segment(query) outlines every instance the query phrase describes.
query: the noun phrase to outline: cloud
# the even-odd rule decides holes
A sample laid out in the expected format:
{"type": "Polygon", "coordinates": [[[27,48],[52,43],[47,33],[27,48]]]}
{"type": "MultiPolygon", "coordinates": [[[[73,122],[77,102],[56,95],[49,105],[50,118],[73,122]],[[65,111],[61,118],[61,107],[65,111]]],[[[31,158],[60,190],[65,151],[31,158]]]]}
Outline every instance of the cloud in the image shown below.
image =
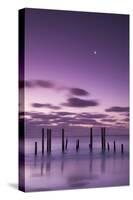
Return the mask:
{"type": "Polygon", "coordinates": [[[110,118],[109,120],[108,116],[109,118],[109,115],[100,113],[89,113],[85,112],[78,114],[80,113],[70,112],[56,111],[54,112],[47,113],[39,112],[20,112],[21,116],[27,121],[26,115],[27,116],[31,117],[29,118],[28,119],[28,124],[31,124],[37,126],[41,126],[45,125],[50,126],[55,126],[60,127],[58,126],[72,127],[74,126],[83,128],[84,125],[88,125],[98,127],[105,126],[110,126],[110,124],[106,123],[106,124],[103,122],[112,122],[116,123],[116,119],[115,121],[110,118]]]}
{"type": "Polygon", "coordinates": [[[125,122],[116,122],[116,125],[121,126],[125,126],[126,125],[125,122]]]}
{"type": "Polygon", "coordinates": [[[62,104],[62,105],[70,107],[81,107],[79,108],[88,107],[95,106],[99,105],[97,101],[93,100],[86,100],[78,98],[70,98],[69,97],[68,102],[62,104]]]}
{"type": "Polygon", "coordinates": [[[85,125],[92,125],[99,126],[103,125],[103,123],[96,121],[98,120],[92,119],[87,119],[81,118],[79,119],[75,117],[63,117],[61,118],[56,118],[54,121],[55,123],[60,124],[65,124],[69,126],[72,125],[80,126],[85,125]]]}
{"type": "Polygon", "coordinates": [[[25,119],[25,124],[31,126],[35,126],[33,127],[38,126],[45,125],[50,126],[51,124],[49,120],[48,119],[42,120],[44,121],[40,120],[35,120],[29,119],[25,119]]]}
{"type": "Polygon", "coordinates": [[[104,110],[107,112],[119,112],[117,113],[122,112],[129,112],[129,107],[125,107],[113,106],[115,107],[111,107],[107,109],[104,110]]]}
{"type": "Polygon", "coordinates": [[[126,114],[125,112],[125,116],[130,117],[128,116],[130,115],[128,111],[126,114]]]}
{"type": "Polygon", "coordinates": [[[32,107],[37,108],[46,108],[58,110],[62,108],[59,106],[55,106],[51,104],[47,104],[37,103],[32,103],[32,107]]]}
{"type": "Polygon", "coordinates": [[[50,113],[49,114],[45,114],[42,112],[37,113],[39,112],[29,112],[28,115],[30,118],[27,119],[24,115],[24,117],[25,121],[29,123],[27,124],[38,125],[38,126],[42,124],[52,125],[52,122],[56,122],[55,121],[57,118],[57,116],[50,113]]]}
{"type": "Polygon", "coordinates": [[[76,115],[76,113],[70,112],[65,112],[61,111],[63,112],[53,112],[51,113],[58,115],[56,116],[61,116],[72,115],[76,115]]]}
{"type": "Polygon", "coordinates": [[[102,122],[116,122],[118,120],[114,119],[101,119],[102,122]]]}
{"type": "Polygon", "coordinates": [[[48,119],[46,120],[56,119],[57,117],[57,116],[50,113],[49,114],[45,114],[41,112],[37,113],[39,112],[35,113],[37,112],[31,112],[30,115],[33,119],[39,119],[44,120],[48,119]]]}
{"type": "MultiPolygon", "coordinates": [[[[111,126],[110,123],[104,123],[104,120],[106,121],[106,117],[105,120],[103,117],[103,120],[99,120],[101,116],[105,114],[95,113],[80,113],[82,114],[75,113],[73,112],[71,116],[71,112],[49,112],[51,113],[36,112],[32,111],[34,112],[20,112],[21,115],[24,115],[24,121],[25,119],[26,129],[28,137],[32,137],[32,135],[34,135],[38,136],[39,133],[41,137],[41,129],[42,127],[47,128],[52,128],[53,132],[58,135],[60,132],[60,128],[66,128],[64,129],[68,131],[68,135],[70,133],[77,135],[80,131],[80,134],[87,133],[88,126],[92,126],[95,128],[103,127],[105,126],[112,129],[113,128],[128,128],[126,120],[122,122],[115,121],[111,126]],[[87,118],[87,114],[89,116],[94,116],[94,115],[99,118],[95,119],[97,118],[87,118]],[[26,118],[25,116],[28,115],[29,117],[30,118],[26,118]]],[[[21,118],[20,121],[21,123],[21,118]]]]}
{"type": "Polygon", "coordinates": [[[43,88],[54,88],[55,86],[55,85],[52,81],[46,80],[37,80],[36,82],[37,86],[39,86],[43,88]]]}
{"type": "MultiPolygon", "coordinates": [[[[81,119],[71,116],[62,116],[64,117],[60,116],[60,118],[58,114],[57,115],[45,114],[47,115],[41,114],[34,114],[36,113],[32,114],[32,119],[36,121],[36,120],[40,121],[37,123],[42,123],[52,125],[54,123],[58,124],[56,125],[64,124],[68,126],[71,125],[78,125],[76,126],[83,125],[101,125],[103,124],[98,122],[94,119],[89,119],[79,118],[81,119]]],[[[34,124],[34,121],[33,122],[34,124]]]]}
{"type": "Polygon", "coordinates": [[[75,119],[70,121],[70,123],[78,125],[80,124],[81,125],[97,125],[95,126],[99,125],[103,125],[103,124],[94,119],[87,119],[81,118],[79,119],[75,119]]]}
{"type": "Polygon", "coordinates": [[[69,90],[71,95],[80,96],[85,96],[89,95],[89,94],[86,90],[79,88],[70,88],[69,90]]]}
{"type": "Polygon", "coordinates": [[[19,83],[19,87],[20,89],[25,88],[40,88],[38,87],[43,88],[54,89],[60,91],[65,91],[69,92],[70,95],[79,96],[85,96],[89,95],[89,92],[81,88],[76,87],[72,87],[70,88],[66,86],[62,85],[55,84],[55,82],[51,80],[20,80],[19,83]]]}
{"type": "MultiPolygon", "coordinates": [[[[99,122],[95,119],[91,118],[86,118],[80,117],[80,119],[78,113],[76,116],[76,113],[72,113],[73,115],[71,116],[70,112],[69,115],[61,115],[64,114],[68,114],[66,113],[61,112],[57,113],[59,112],[45,114],[42,112],[36,113],[38,112],[26,112],[25,115],[27,115],[31,117],[32,118],[28,119],[30,123],[37,124],[42,124],[42,123],[51,125],[52,123],[56,123],[57,125],[61,124],[65,124],[69,126],[70,124],[75,125],[79,126],[78,125],[80,124],[81,126],[82,124],[85,125],[101,125],[103,124],[99,122]]],[[[24,115],[23,111],[21,114],[24,115]]],[[[25,120],[27,120],[26,117],[25,120]]]]}
{"type": "Polygon", "coordinates": [[[125,118],[121,121],[129,122],[129,118],[127,117],[128,118],[125,118]]]}
{"type": "Polygon", "coordinates": [[[127,113],[121,113],[120,115],[122,116],[129,117],[129,112],[125,112],[127,113]]]}
{"type": "Polygon", "coordinates": [[[53,81],[47,80],[33,80],[27,81],[29,80],[21,81],[23,80],[19,81],[19,87],[20,89],[25,87],[26,88],[33,88],[37,87],[46,88],[55,88],[55,83],[53,81]]]}
{"type": "Polygon", "coordinates": [[[99,119],[108,117],[108,115],[106,114],[92,113],[84,113],[86,112],[79,114],[78,113],[77,117],[88,118],[92,118],[99,119]]]}

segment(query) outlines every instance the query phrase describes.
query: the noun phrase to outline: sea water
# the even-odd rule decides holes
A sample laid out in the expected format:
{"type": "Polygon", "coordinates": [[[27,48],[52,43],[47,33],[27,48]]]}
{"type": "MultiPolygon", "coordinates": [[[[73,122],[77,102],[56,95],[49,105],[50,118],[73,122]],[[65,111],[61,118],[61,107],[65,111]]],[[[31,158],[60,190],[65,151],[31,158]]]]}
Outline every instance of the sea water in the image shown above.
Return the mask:
{"type": "Polygon", "coordinates": [[[44,154],[42,157],[41,148],[41,139],[26,139],[25,144],[25,182],[26,191],[54,190],[60,189],[89,188],[95,187],[118,186],[129,185],[129,138],[127,135],[115,136],[106,136],[106,145],[108,142],[110,146],[110,150],[108,152],[107,146],[104,154],[101,150],[101,139],[98,135],[93,137],[93,149],[91,153],[89,146],[89,137],[68,137],[68,143],[67,150],[62,154],[62,142],[61,137],[52,137],[52,147],[50,156],[46,153],[46,138],[44,144],[44,154]],[[38,145],[38,149],[37,156],[34,155],[34,148],[35,140],[38,145]],[[76,149],[76,140],[79,139],[79,149],[77,153],[76,149]],[[124,151],[125,152],[121,153],[121,144],[125,145],[124,146],[124,151]],[[116,145],[116,152],[114,152],[113,142],[115,141],[116,145]]]}

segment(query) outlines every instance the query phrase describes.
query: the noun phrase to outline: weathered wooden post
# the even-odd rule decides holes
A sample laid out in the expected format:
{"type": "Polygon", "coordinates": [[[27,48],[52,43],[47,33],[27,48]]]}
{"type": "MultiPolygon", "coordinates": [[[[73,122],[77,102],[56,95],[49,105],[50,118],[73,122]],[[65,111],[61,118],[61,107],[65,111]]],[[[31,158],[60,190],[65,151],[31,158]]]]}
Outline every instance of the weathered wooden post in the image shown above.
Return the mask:
{"type": "Polygon", "coordinates": [[[90,128],[90,151],[92,151],[93,147],[93,130],[94,129],[90,128]]]}
{"type": "Polygon", "coordinates": [[[49,129],[47,129],[47,153],[49,154],[51,151],[51,130],[49,129]]]}
{"type": "Polygon", "coordinates": [[[103,145],[103,128],[101,128],[101,149],[103,153],[103,148],[104,150],[103,145]]]}
{"type": "Polygon", "coordinates": [[[44,128],[42,128],[42,155],[44,155],[44,128]]]}
{"type": "Polygon", "coordinates": [[[49,153],[51,153],[51,143],[52,135],[52,131],[53,130],[49,129],[49,153]]]}
{"type": "Polygon", "coordinates": [[[103,147],[105,153],[106,150],[106,128],[104,126],[103,131],[103,147]]]}
{"type": "Polygon", "coordinates": [[[121,144],[121,152],[123,155],[124,151],[124,146],[125,145],[121,144]]]}
{"type": "Polygon", "coordinates": [[[106,128],[104,127],[105,128],[101,128],[101,146],[102,152],[105,152],[106,148],[106,128]]]}
{"type": "Polygon", "coordinates": [[[79,147],[79,139],[77,139],[76,142],[76,150],[78,153],[79,147]]]}
{"type": "Polygon", "coordinates": [[[34,153],[36,157],[37,155],[37,142],[35,142],[35,150],[34,153]]]}
{"type": "Polygon", "coordinates": [[[116,151],[116,144],[114,140],[113,144],[114,148],[114,154],[116,151]]]}
{"type": "Polygon", "coordinates": [[[47,129],[47,154],[49,151],[49,129],[47,129]]]}
{"type": "Polygon", "coordinates": [[[66,150],[67,150],[68,142],[68,138],[66,138],[65,149],[66,150]]]}
{"type": "Polygon", "coordinates": [[[64,154],[64,127],[62,130],[62,151],[64,154]]]}
{"type": "Polygon", "coordinates": [[[108,142],[107,147],[109,153],[110,150],[110,146],[108,142]]]}

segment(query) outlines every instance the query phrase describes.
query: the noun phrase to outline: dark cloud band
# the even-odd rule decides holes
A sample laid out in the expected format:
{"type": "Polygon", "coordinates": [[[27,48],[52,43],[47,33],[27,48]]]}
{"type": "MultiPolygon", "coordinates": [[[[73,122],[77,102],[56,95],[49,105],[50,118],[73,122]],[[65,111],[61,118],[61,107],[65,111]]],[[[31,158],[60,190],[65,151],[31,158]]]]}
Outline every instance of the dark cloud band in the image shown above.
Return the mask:
{"type": "Polygon", "coordinates": [[[47,104],[37,103],[32,103],[32,107],[37,108],[46,108],[58,110],[62,108],[60,106],[56,106],[51,104],[47,104]]]}
{"type": "Polygon", "coordinates": [[[129,112],[129,107],[125,107],[113,106],[115,107],[111,107],[107,109],[104,110],[107,112],[119,112],[117,113],[122,112],[129,112]]]}
{"type": "Polygon", "coordinates": [[[95,106],[99,105],[97,101],[93,100],[86,100],[78,98],[69,98],[66,103],[63,103],[62,105],[70,107],[81,107],[79,108],[88,107],[95,106]]]}
{"type": "Polygon", "coordinates": [[[89,94],[86,90],[79,88],[70,88],[69,90],[71,95],[80,96],[85,96],[89,95],[89,94]]]}

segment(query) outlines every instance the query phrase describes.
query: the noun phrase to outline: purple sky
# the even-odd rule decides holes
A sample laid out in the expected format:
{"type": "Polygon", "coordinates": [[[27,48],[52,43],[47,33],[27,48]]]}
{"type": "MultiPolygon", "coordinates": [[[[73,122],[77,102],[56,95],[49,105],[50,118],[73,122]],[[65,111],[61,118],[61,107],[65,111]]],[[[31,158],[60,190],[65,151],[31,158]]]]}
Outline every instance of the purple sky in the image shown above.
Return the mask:
{"type": "Polygon", "coordinates": [[[81,126],[79,127],[99,126],[106,125],[112,127],[128,127],[129,85],[128,86],[129,72],[129,15],[105,14],[78,12],[72,12],[56,11],[36,9],[26,9],[25,28],[25,87],[25,99],[26,97],[25,107],[26,115],[30,123],[35,123],[47,126],[47,125],[58,126],[81,126]],[[63,112],[67,112],[66,116],[62,116],[63,112]],[[42,116],[39,119],[38,115],[42,116]]]}

